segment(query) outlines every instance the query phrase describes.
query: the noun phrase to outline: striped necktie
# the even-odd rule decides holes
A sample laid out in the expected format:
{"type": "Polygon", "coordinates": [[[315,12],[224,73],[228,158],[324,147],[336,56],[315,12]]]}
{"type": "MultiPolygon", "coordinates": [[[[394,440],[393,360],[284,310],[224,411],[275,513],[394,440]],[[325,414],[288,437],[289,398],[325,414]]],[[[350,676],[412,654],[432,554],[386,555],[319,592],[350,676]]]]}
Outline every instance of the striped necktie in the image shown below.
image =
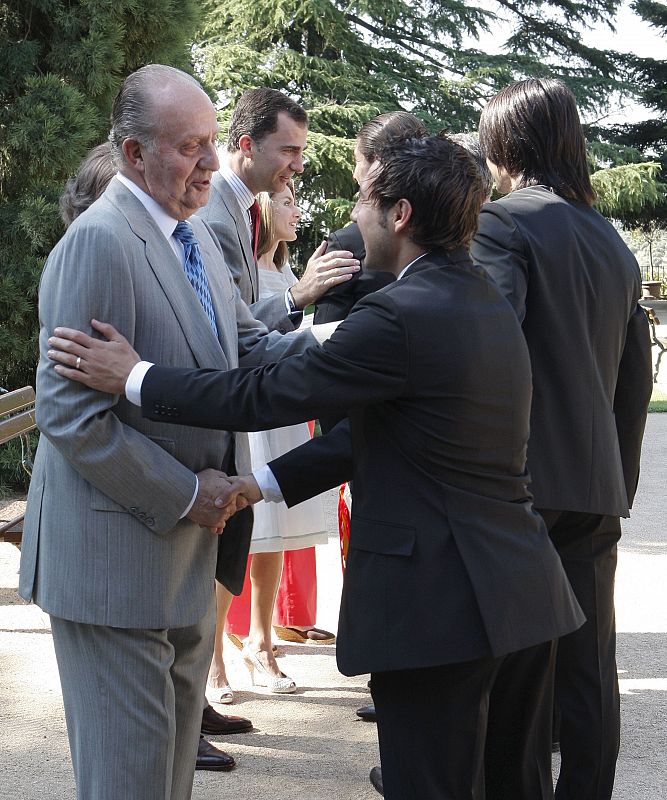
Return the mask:
{"type": "Polygon", "coordinates": [[[185,256],[184,268],[186,275],[196,294],[208,318],[214,333],[218,338],[218,331],[207,278],[198,242],[189,223],[180,220],[174,231],[173,236],[183,244],[185,256]]]}

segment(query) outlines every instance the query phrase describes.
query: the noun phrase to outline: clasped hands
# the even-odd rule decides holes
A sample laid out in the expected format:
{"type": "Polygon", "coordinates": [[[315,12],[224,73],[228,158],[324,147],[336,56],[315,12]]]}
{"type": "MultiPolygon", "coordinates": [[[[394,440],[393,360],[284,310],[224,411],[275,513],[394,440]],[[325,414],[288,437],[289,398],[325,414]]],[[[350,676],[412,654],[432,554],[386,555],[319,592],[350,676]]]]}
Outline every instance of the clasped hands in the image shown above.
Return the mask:
{"type": "MultiPolygon", "coordinates": [[[[119,395],[124,394],[126,381],[132,369],[140,359],[127,340],[113,326],[93,320],[92,328],[104,336],[104,340],[94,338],[78,330],[66,328],[56,328],[49,342],[48,358],[57,362],[55,369],[60,375],[103,392],[119,395]]],[[[210,468],[197,473],[198,483],[197,496],[186,517],[216,534],[221,534],[229,518],[238,511],[263,499],[261,492],[253,476],[229,476],[224,472],[210,468]]]]}
{"type": "Polygon", "coordinates": [[[223,472],[210,468],[197,473],[198,483],[197,497],[186,517],[217,535],[221,533],[230,517],[238,511],[263,499],[260,489],[252,474],[245,476],[228,476],[223,472]]]}

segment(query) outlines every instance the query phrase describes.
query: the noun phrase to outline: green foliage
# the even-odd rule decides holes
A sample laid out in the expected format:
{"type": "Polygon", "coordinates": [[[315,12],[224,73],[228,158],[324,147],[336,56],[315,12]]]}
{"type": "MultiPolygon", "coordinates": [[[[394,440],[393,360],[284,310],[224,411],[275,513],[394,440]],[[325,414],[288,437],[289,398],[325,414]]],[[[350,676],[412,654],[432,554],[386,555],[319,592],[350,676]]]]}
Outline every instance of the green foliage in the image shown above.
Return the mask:
{"type": "MultiPolygon", "coordinates": [[[[64,230],[58,216],[58,199],[67,178],[74,173],[88,149],[106,137],[112,100],[126,74],[146,63],[159,62],[189,68],[190,41],[199,22],[197,0],[0,0],[0,225],[3,232],[0,244],[0,386],[10,389],[33,383],[37,355],[37,288],[44,260],[64,230]]],[[[2,454],[0,482],[15,480],[16,460],[2,454]],[[3,471],[6,466],[14,477],[3,471]]]]}
{"type": "MultiPolygon", "coordinates": [[[[667,229],[667,61],[629,55],[618,56],[619,70],[627,91],[638,102],[646,107],[648,118],[637,122],[607,127],[591,127],[589,137],[593,142],[591,151],[598,165],[615,167],[643,162],[658,164],[651,177],[647,163],[643,177],[629,171],[628,198],[618,189],[612,191],[619,201],[618,205],[608,209],[608,213],[621,221],[626,228],[638,229],[651,236],[656,229],[667,229]]],[[[634,0],[631,8],[663,37],[667,36],[667,6],[652,0],[634,0]]]]}
{"type": "Polygon", "coordinates": [[[658,163],[631,163],[600,170],[592,174],[592,183],[598,196],[596,206],[601,213],[610,216],[619,217],[640,211],[647,206],[651,207],[659,200],[659,194],[655,178],[661,167],[658,163]]]}
{"type": "Polygon", "coordinates": [[[29,472],[24,467],[22,463],[25,456],[34,457],[38,440],[38,434],[32,432],[28,437],[30,450],[27,450],[24,440],[16,439],[6,443],[0,448],[0,500],[12,491],[27,491],[30,478],[29,472]]]}
{"type": "Polygon", "coordinates": [[[648,410],[650,412],[660,412],[664,413],[667,412],[667,393],[656,388],[654,388],[648,410]]]}
{"type": "Polygon", "coordinates": [[[625,231],[626,240],[638,261],[644,280],[650,280],[660,279],[662,283],[661,295],[665,296],[667,292],[667,232],[657,220],[650,226],[638,227],[625,231]]]}
{"type": "MultiPolygon", "coordinates": [[[[487,99],[510,81],[532,75],[550,75],[563,78],[575,93],[582,108],[605,111],[610,92],[624,88],[625,65],[615,53],[594,50],[585,45],[576,27],[611,21],[619,0],[501,0],[492,3],[455,0],[309,0],[259,0],[242,6],[237,0],[203,0],[204,22],[197,40],[196,60],[203,77],[220,98],[220,116],[223,130],[238,96],[249,87],[268,86],[282,90],[304,105],[310,114],[309,163],[299,187],[301,202],[308,206],[310,226],[300,245],[307,253],[318,243],[323,232],[339,226],[347,213],[356,187],[350,179],[352,142],[360,126],[375,114],[403,108],[422,118],[433,133],[445,129],[456,132],[476,129],[479,113],[487,99]],[[475,45],[475,39],[498,28],[500,20],[512,26],[502,54],[488,54],[475,45]]],[[[603,180],[602,196],[613,197],[616,175],[603,180]]]]}

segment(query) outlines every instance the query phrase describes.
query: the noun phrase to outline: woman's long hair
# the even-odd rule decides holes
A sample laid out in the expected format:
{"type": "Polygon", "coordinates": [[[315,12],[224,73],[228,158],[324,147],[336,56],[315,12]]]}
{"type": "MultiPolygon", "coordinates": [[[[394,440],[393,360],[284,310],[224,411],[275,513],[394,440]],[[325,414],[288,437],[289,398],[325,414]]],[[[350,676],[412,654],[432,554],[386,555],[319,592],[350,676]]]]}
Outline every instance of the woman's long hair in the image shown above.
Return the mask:
{"type": "MultiPolygon", "coordinates": [[[[260,211],[260,226],[257,250],[257,259],[270,250],[274,240],[274,229],[272,199],[277,192],[261,192],[257,195],[260,211]]],[[[279,270],[288,262],[289,254],[287,243],[284,241],[280,241],[273,256],[273,261],[279,270]]],[[[295,193],[293,181],[290,180],[287,185],[292,194],[293,199],[295,199],[295,193]]]]}

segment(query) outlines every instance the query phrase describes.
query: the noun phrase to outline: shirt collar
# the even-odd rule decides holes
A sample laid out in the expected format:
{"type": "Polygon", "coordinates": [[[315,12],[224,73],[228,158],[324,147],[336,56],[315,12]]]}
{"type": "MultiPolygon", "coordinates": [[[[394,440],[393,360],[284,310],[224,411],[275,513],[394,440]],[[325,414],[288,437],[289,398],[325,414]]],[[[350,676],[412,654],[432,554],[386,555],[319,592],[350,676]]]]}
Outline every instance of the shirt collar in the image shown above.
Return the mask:
{"type": "Polygon", "coordinates": [[[415,263],[428,254],[427,252],[422,254],[412,261],[407,265],[402,270],[397,277],[397,280],[400,280],[405,274],[415,263]]]}
{"type": "Polygon", "coordinates": [[[256,199],[251,191],[236,173],[232,171],[228,164],[222,163],[219,170],[221,176],[228,184],[232,190],[237,200],[242,211],[248,211],[256,199]]]}
{"type": "Polygon", "coordinates": [[[129,178],[121,173],[117,173],[116,178],[132,192],[142,204],[153,219],[167,240],[171,238],[179,221],[173,218],[148,194],[129,178]]]}

